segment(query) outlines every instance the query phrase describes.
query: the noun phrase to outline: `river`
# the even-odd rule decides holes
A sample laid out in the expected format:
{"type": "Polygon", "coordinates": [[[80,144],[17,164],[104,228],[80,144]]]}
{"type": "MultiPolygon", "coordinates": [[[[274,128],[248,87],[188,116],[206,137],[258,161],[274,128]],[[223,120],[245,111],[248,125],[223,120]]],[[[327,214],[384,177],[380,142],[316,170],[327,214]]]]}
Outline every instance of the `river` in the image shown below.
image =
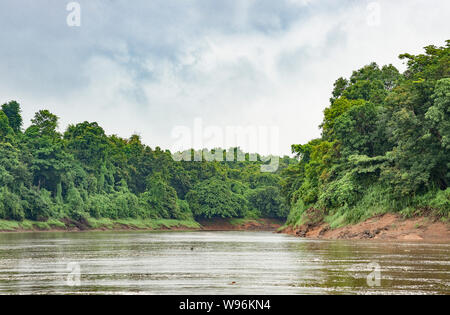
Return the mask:
{"type": "Polygon", "coordinates": [[[295,237],[267,232],[98,232],[72,233],[57,232],[51,233],[22,233],[0,234],[0,294],[197,294],[241,294],[245,295],[316,294],[450,294],[450,244],[392,243],[369,241],[321,241],[300,239],[295,237]]]}

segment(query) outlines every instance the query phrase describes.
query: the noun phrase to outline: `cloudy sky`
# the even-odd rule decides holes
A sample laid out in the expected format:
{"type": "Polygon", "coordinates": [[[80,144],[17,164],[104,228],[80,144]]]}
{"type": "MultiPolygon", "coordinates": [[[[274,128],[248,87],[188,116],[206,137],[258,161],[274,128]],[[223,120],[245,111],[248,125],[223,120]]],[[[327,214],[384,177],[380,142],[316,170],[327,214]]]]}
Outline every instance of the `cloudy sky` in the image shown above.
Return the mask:
{"type": "MultiPolygon", "coordinates": [[[[450,1],[444,0],[185,0],[79,0],[81,11],[81,27],[68,27],[67,22],[67,0],[1,0],[0,5],[0,103],[15,99],[21,103],[26,127],[36,111],[45,108],[61,117],[60,126],[62,132],[68,124],[89,120],[99,122],[107,133],[128,137],[134,133],[140,134],[144,142],[153,147],[171,148],[179,139],[174,138],[173,130],[181,126],[194,130],[195,122],[225,130],[229,126],[278,128],[279,132],[269,150],[273,153],[290,153],[290,144],[303,143],[319,136],[323,110],[328,105],[333,83],[339,76],[349,76],[352,71],[373,61],[382,64],[393,63],[403,71],[404,67],[397,57],[402,52],[418,53],[428,44],[443,45],[450,36],[450,1]]],[[[205,139],[210,147],[216,144],[205,139]]]]}

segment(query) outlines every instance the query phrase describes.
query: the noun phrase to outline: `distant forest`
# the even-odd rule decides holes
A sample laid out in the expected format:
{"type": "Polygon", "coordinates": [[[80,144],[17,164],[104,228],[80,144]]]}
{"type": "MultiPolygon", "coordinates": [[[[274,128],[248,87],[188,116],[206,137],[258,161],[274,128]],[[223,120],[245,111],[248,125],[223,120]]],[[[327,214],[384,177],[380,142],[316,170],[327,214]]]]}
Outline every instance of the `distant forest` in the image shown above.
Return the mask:
{"type": "MultiPolygon", "coordinates": [[[[68,126],[64,133],[58,132],[58,117],[47,110],[37,111],[28,128],[24,131],[19,102],[13,101],[3,104],[0,113],[0,219],[21,221],[25,219],[40,221],[65,218],[80,220],[91,218],[111,218],[174,219],[183,220],[221,218],[287,218],[287,223],[293,225],[312,223],[325,220],[333,227],[355,222],[386,212],[398,212],[405,216],[424,214],[448,221],[450,210],[450,57],[450,40],[445,47],[427,46],[424,54],[416,55],[404,54],[399,57],[407,62],[407,70],[402,74],[392,65],[380,67],[374,62],[354,72],[349,79],[340,78],[335,82],[329,107],[325,108],[321,137],[303,145],[293,145],[292,150],[297,158],[282,157],[277,173],[264,173],[260,172],[261,160],[251,162],[247,153],[246,161],[222,162],[206,162],[174,161],[170,152],[144,145],[138,135],[126,139],[107,134],[96,122],[85,122],[68,126]]],[[[233,148],[236,155],[239,148],[233,148]]]]}
{"type": "Polygon", "coordinates": [[[21,221],[25,219],[39,221],[67,218],[80,221],[90,218],[102,218],[119,219],[128,218],[185,220],[219,218],[286,218],[290,211],[281,194],[281,170],[297,160],[287,157],[281,159],[278,173],[264,173],[260,172],[261,156],[255,163],[247,153],[244,161],[238,161],[237,155],[242,153],[239,148],[230,149],[236,156],[235,162],[208,162],[174,161],[170,152],[158,148],[153,149],[143,144],[137,134],[125,139],[114,135],[110,136],[95,122],[85,122],[69,126],[62,135],[58,130],[58,117],[47,110],[41,110],[35,114],[30,127],[23,131],[20,104],[14,100],[3,105],[0,114],[0,219],[21,221]]]}

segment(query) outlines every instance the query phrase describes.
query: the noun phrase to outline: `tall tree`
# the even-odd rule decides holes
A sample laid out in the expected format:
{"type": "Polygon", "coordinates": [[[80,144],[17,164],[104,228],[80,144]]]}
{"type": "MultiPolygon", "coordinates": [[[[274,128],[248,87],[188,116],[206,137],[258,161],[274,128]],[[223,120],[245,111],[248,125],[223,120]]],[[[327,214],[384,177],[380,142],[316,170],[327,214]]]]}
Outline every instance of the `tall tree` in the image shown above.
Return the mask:
{"type": "Polygon", "coordinates": [[[8,136],[13,132],[12,128],[10,126],[8,118],[4,112],[2,111],[0,111],[0,142],[6,141],[8,136]]]}
{"type": "Polygon", "coordinates": [[[8,117],[9,123],[13,131],[17,133],[21,131],[21,129],[23,122],[21,114],[20,104],[19,103],[15,101],[11,101],[2,105],[2,110],[6,115],[8,117]]]}
{"type": "Polygon", "coordinates": [[[40,135],[55,136],[57,133],[58,122],[59,118],[58,117],[47,110],[41,110],[37,112],[32,120],[32,126],[36,127],[40,134],[40,135]]]}

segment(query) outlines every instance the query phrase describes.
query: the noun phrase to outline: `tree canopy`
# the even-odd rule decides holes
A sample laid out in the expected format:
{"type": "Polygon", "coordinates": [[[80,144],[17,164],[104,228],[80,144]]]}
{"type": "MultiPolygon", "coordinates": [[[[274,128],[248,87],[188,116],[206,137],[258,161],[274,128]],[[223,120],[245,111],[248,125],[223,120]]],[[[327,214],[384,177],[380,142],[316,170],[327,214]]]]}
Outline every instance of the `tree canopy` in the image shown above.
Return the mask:
{"type": "MultiPolygon", "coordinates": [[[[118,219],[124,218],[177,219],[186,220],[200,218],[261,216],[286,218],[286,207],[281,196],[272,194],[266,197],[260,194],[257,202],[250,203],[259,190],[267,188],[276,194],[280,189],[280,173],[263,174],[259,171],[263,159],[251,162],[248,155],[245,161],[225,162],[209,162],[205,159],[198,162],[174,161],[170,152],[151,148],[142,143],[139,136],[133,135],[128,139],[106,134],[102,127],[95,122],[84,122],[68,126],[63,134],[58,131],[59,117],[48,110],[41,110],[36,113],[27,129],[23,132],[20,104],[13,101],[2,106],[0,116],[0,219],[21,220],[47,220],[51,218],[82,220],[90,217],[118,219]]],[[[281,163],[280,169],[295,161],[285,156],[281,163]]],[[[195,153],[202,155],[211,154],[212,150],[195,153]]],[[[238,152],[240,148],[232,148],[232,152],[238,152]]]]}
{"type": "Polygon", "coordinates": [[[354,222],[384,212],[395,211],[410,215],[417,213],[427,213],[448,219],[450,210],[450,149],[450,41],[443,47],[427,46],[424,54],[415,55],[405,54],[399,56],[407,62],[407,70],[402,74],[392,65],[380,67],[374,63],[355,71],[349,79],[340,78],[335,82],[329,107],[325,108],[321,137],[303,145],[293,145],[292,150],[299,160],[298,164],[289,167],[283,171],[283,195],[288,200],[291,210],[288,222],[292,224],[306,223],[307,218],[304,214],[307,209],[318,209],[333,226],[354,222]]]}

